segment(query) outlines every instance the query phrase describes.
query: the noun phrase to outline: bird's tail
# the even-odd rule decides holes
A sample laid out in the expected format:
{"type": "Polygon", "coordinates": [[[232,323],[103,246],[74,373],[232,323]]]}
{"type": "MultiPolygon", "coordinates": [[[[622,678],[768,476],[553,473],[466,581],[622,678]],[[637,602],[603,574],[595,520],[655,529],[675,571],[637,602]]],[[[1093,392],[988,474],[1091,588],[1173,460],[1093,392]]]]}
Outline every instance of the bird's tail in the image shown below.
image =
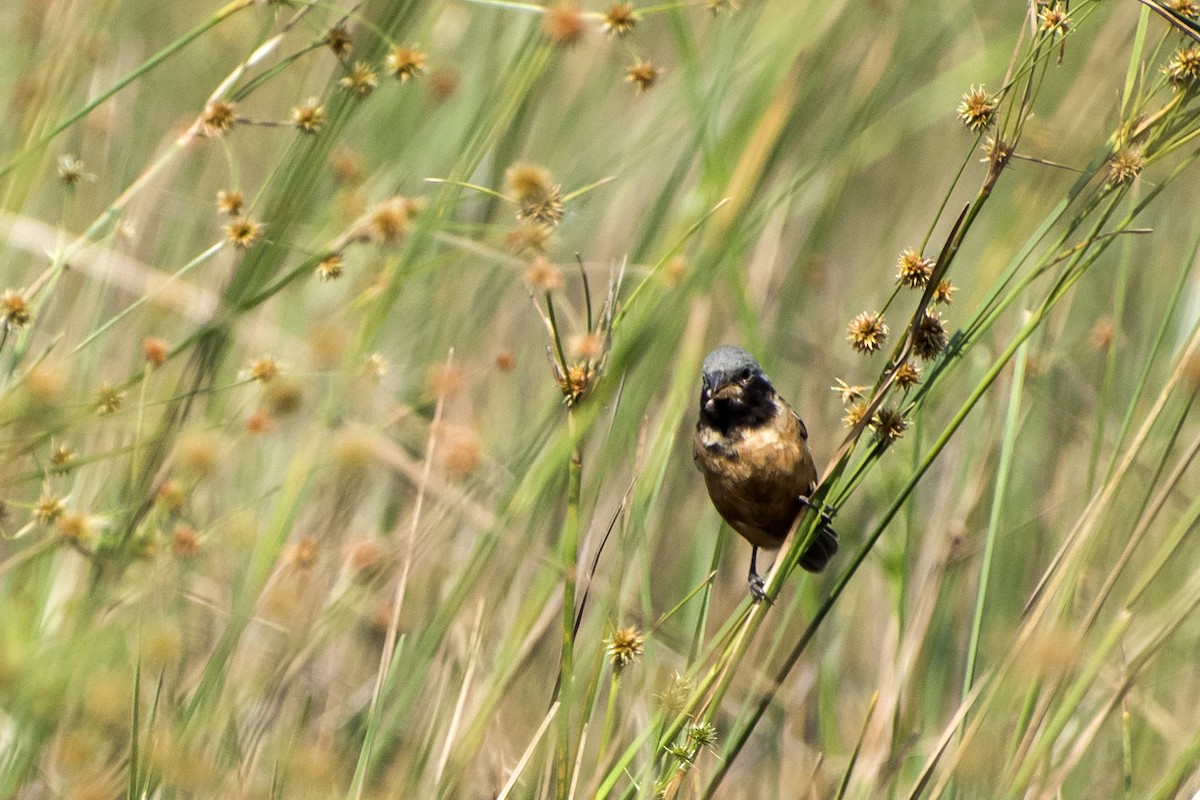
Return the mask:
{"type": "Polygon", "coordinates": [[[838,540],[836,532],[826,524],[822,524],[818,529],[816,535],[808,545],[799,562],[801,567],[810,572],[821,572],[838,550],[838,540]]]}

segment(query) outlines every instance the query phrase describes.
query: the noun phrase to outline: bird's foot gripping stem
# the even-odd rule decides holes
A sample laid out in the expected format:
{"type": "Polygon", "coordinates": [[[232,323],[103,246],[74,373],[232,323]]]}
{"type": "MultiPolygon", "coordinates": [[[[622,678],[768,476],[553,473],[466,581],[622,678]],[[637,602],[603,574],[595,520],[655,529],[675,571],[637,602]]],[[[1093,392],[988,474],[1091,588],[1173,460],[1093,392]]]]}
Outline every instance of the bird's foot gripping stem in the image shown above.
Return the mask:
{"type": "Polygon", "coordinates": [[[749,591],[754,602],[766,601],[769,606],[774,604],[765,592],[765,583],[762,577],[758,574],[756,566],[758,547],[753,546],[750,567],[748,578],[749,591]]]}
{"type": "Polygon", "coordinates": [[[838,510],[834,507],[823,503],[815,504],[806,495],[800,495],[798,499],[806,507],[818,513],[821,520],[821,527],[832,530],[832,522],[838,510]]]}

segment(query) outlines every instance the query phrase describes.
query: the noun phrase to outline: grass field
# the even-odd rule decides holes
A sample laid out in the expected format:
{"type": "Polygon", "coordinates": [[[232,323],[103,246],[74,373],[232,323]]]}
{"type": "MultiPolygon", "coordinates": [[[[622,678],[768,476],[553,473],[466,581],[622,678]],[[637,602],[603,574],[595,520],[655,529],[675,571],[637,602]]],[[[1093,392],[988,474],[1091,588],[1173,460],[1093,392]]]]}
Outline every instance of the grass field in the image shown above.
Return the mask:
{"type": "Polygon", "coordinates": [[[1043,3],[745,0],[534,5],[496,0],[150,2],[146,0],[9,0],[0,9],[7,54],[0,62],[0,504],[0,798],[1173,798],[1200,792],[1200,548],[1192,535],[1200,523],[1200,424],[1189,414],[1200,389],[1200,28],[1193,0],[1043,3]],[[702,357],[720,342],[749,348],[806,421],[842,547],[824,574],[795,569],[816,515],[804,517],[767,578],[772,604],[750,602],[744,578],[750,548],[716,516],[690,458],[702,357]]]}

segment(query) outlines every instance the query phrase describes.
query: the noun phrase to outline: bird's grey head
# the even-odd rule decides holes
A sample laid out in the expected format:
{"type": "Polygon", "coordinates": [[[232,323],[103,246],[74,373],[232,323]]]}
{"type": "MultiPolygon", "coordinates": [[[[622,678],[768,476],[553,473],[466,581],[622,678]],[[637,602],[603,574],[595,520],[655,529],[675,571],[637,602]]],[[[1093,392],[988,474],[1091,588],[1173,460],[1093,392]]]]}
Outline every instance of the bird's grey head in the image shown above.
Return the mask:
{"type": "Polygon", "coordinates": [[[709,418],[711,422],[725,425],[768,414],[773,406],[774,390],[755,358],[745,350],[734,346],[725,345],[715,349],[706,356],[702,365],[703,381],[700,402],[702,416],[709,418]]]}

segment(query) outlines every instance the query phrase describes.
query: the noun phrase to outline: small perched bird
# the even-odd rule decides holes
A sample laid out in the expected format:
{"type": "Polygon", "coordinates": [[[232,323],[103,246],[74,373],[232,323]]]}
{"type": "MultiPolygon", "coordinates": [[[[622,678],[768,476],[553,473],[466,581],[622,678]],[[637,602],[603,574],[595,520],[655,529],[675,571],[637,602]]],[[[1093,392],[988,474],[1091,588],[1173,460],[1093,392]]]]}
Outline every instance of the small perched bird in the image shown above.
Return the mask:
{"type": "MultiPolygon", "coordinates": [[[[712,502],[725,521],[753,546],[748,579],[755,600],[765,599],[764,584],[756,569],[758,548],[776,549],[782,544],[817,483],[817,470],[807,444],[807,428],[793,409],[778,394],[756,360],[746,350],[726,345],[713,350],[704,360],[699,415],[694,442],[694,460],[703,475],[712,502]]],[[[825,516],[815,538],[800,558],[800,565],[810,572],[821,572],[838,549],[837,537],[825,516]]]]}

